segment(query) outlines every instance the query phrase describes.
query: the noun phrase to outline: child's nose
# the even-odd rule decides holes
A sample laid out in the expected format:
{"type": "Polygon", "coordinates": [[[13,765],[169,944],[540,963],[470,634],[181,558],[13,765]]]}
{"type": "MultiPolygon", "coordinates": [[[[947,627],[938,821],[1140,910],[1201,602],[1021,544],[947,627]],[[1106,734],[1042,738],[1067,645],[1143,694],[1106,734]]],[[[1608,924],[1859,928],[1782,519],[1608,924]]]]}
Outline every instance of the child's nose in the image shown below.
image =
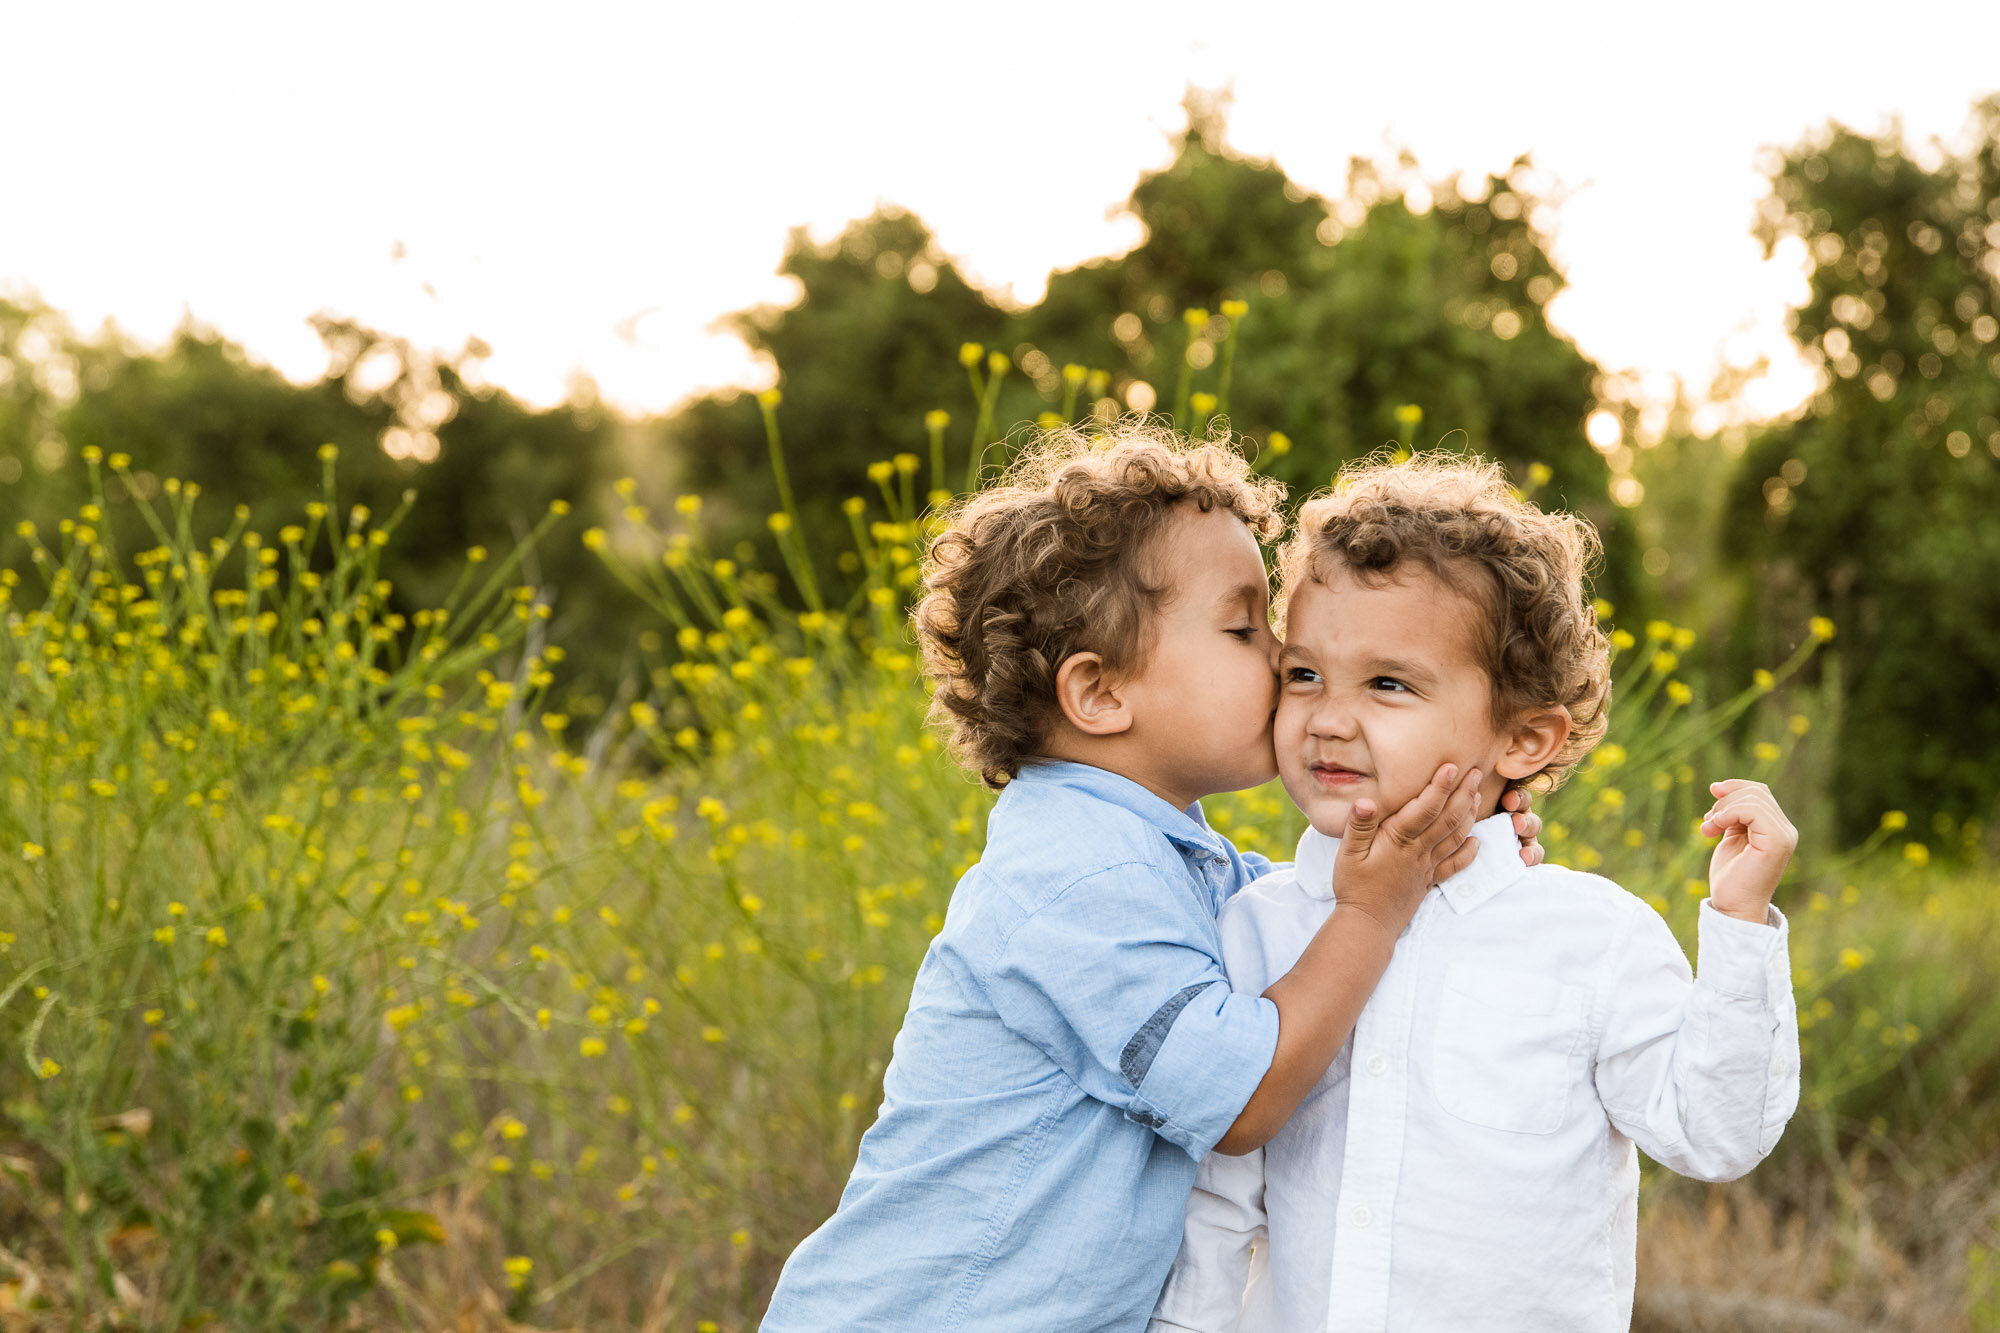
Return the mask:
{"type": "Polygon", "coordinates": [[[1308,721],[1309,727],[1313,735],[1344,739],[1352,737],[1356,731],[1355,711],[1343,696],[1329,693],[1313,709],[1308,721]]]}

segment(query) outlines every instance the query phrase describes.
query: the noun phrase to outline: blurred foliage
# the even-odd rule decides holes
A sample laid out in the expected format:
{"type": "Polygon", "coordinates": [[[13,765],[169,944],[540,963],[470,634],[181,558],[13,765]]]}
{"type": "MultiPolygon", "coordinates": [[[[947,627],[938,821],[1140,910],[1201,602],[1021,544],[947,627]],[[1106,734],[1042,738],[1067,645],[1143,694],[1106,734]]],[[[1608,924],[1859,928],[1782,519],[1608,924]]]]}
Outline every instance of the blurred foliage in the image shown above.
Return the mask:
{"type": "Polygon", "coordinates": [[[1170,167],[1141,179],[1128,206],[1145,226],[1145,240],[1130,253],[1053,275],[1044,301],[1024,320],[1034,337],[1076,359],[1118,368],[1114,388],[1132,377],[1152,381],[1162,410],[1180,405],[1173,390],[1183,358],[1222,371],[1218,348],[1229,331],[1225,320],[1211,320],[1191,339],[1181,312],[1240,298],[1249,306],[1238,356],[1256,373],[1214,386],[1235,427],[1261,439],[1283,431],[1293,449],[1266,467],[1295,488],[1324,485],[1343,462],[1400,436],[1397,408],[1413,404],[1426,414],[1416,441],[1475,449],[1505,461],[1516,478],[1538,461],[1552,469],[1554,493],[1604,526],[1617,526],[1606,500],[1606,469],[1581,433],[1598,369],[1565,338],[1550,331],[1541,310],[1563,285],[1531,220],[1541,203],[1528,189],[1529,163],[1487,180],[1483,199],[1465,199],[1449,184],[1421,185],[1408,162],[1389,175],[1365,160],[1352,163],[1346,196],[1334,205],[1294,184],[1275,164],[1242,158],[1223,147],[1220,109],[1190,100],[1190,126],[1170,167]]]}
{"type": "MultiPolygon", "coordinates": [[[[589,494],[626,426],[588,398],[550,411],[534,411],[503,392],[470,384],[466,374],[486,350],[475,342],[453,357],[439,357],[351,321],[320,317],[313,321],[330,354],[325,377],[302,387],[247,359],[237,345],[188,325],[158,354],[135,353],[113,331],[83,339],[45,305],[0,300],[0,491],[10,518],[50,523],[82,501],[77,470],[62,465],[85,447],[132,457],[137,494],[156,497],[164,477],[191,482],[224,509],[244,505],[251,525],[274,527],[320,490],[319,446],[339,444],[348,460],[339,501],[387,515],[414,486],[436,499],[406,536],[405,612],[443,597],[470,547],[512,548],[555,499],[589,494]]],[[[616,662],[629,637],[608,623],[613,590],[597,562],[569,547],[536,554],[532,575],[557,607],[559,629],[584,660],[616,662]]],[[[114,490],[106,522],[129,548],[145,535],[126,492],[114,490]]]]}
{"type": "MultiPolygon", "coordinates": [[[[995,339],[1008,317],[962,277],[918,218],[886,208],[849,226],[832,243],[816,244],[802,228],[794,231],[779,272],[798,281],[802,298],[793,307],[760,307],[733,315],[727,326],[784,370],[789,466],[807,530],[844,531],[839,501],[864,489],[867,465],[900,452],[928,455],[925,413],[941,405],[936,397],[962,341],[995,339]]],[[[748,395],[727,392],[697,400],[675,414],[668,426],[668,444],[686,482],[736,510],[710,514],[716,533],[737,538],[764,531],[765,514],[780,507],[768,460],[765,429],[748,395]]],[[[967,446],[960,442],[950,459],[950,477],[962,479],[967,446]]]]}
{"type": "MultiPolygon", "coordinates": [[[[923,721],[929,700],[905,616],[930,522],[895,490],[843,520],[860,558],[853,583],[787,591],[782,574],[718,555],[692,497],[665,528],[633,504],[612,533],[548,510],[515,550],[458,568],[439,602],[397,612],[402,545],[424,527],[422,504],[363,521],[342,512],[329,448],[319,498],[261,531],[172,485],[146,501],[131,465],[84,446],[77,510],[13,536],[31,553],[0,576],[0,1052],[0,1325],[8,1329],[751,1329],[790,1249],[834,1207],[873,1109],[914,972],[981,840],[993,796],[951,763],[923,721]],[[595,552],[629,593],[625,623],[650,671],[645,694],[587,724],[549,706],[562,645],[544,637],[546,602],[521,571],[565,545],[595,552]],[[153,520],[142,550],[119,546],[103,525],[116,496],[153,520]]],[[[1805,1058],[1802,1105],[1775,1158],[1739,1188],[1831,1246],[1875,1230],[1884,1177],[1926,1194],[1926,1225],[1898,1234],[1899,1260],[1933,1273],[1993,1226],[2000,1144],[2000,993],[1989,965],[2000,924],[1990,869],[1948,866],[1893,812],[1848,856],[1816,847],[1783,888],[1805,1058]]],[[[1611,629],[1620,704],[1611,739],[1545,807],[1550,857],[1614,877],[1691,941],[1710,846],[1695,834],[1708,777],[1743,773],[1792,791],[1824,741],[1780,693],[1834,627],[1735,687],[1710,695],[1677,675],[1693,631],[1664,622],[1611,629]]],[[[1283,854],[1300,821],[1276,783],[1210,800],[1209,817],[1242,848],[1283,854]]],[[[1815,1296],[1865,1300],[1869,1275],[1848,1270],[1815,1296]]]]}
{"type": "Polygon", "coordinates": [[[1844,745],[1831,788],[1845,832],[1863,833],[1886,806],[1945,821],[1992,815],[2000,776],[2000,485],[2000,96],[1976,108],[1971,148],[1926,165],[1893,134],[1870,138],[1839,127],[1793,148],[1773,167],[1773,196],[1759,226],[1767,247],[1797,235],[1812,256],[1811,297],[1795,316],[1797,341],[1822,368],[1821,387],[1800,419],[1763,432],[1747,452],[1731,496],[1726,552],[1740,561],[1743,622],[1753,655],[1799,635],[1806,617],[1825,611],[1843,627],[1837,669],[1844,745]]]}
{"type": "MultiPolygon", "coordinates": [[[[1801,419],[1761,430],[1741,456],[1691,432],[1685,402],[1655,442],[1624,387],[1549,328],[1543,312],[1564,283],[1547,254],[1548,188],[1525,159],[1479,183],[1423,182],[1411,162],[1354,164],[1340,197],[1323,198],[1225,144],[1225,99],[1194,92],[1169,165],[1140,177],[1126,205],[1142,236],[1130,251],[1055,273],[1036,305],[1008,310],[969,283],[916,216],[887,207],[822,243],[795,231],[781,269],[799,288],[794,304],[739,311],[728,323],[780,371],[792,501],[780,497],[759,406],[744,392],[710,394],[654,421],[620,421],[582,384],[568,405],[540,412],[478,382],[479,343],[440,355],[346,320],[319,318],[330,369],[316,384],[292,385],[221,338],[187,327],[158,354],[133,352],[113,330],[85,338],[32,300],[0,301],[0,501],[12,516],[51,522],[82,500],[64,460],[86,445],[131,454],[140,490],[177,475],[266,526],[315,495],[319,444],[343,446],[342,500],[387,513],[413,485],[431,497],[405,551],[398,597],[436,602],[468,547],[509,547],[554,497],[569,497],[601,519],[622,508],[665,514],[684,487],[707,495],[706,534],[719,555],[812,564],[827,588],[851,581],[861,556],[838,543],[844,499],[891,485],[914,496],[962,488],[973,463],[1004,464],[1026,422],[1153,409],[1197,434],[1227,424],[1259,448],[1259,464],[1303,495],[1350,458],[1383,446],[1468,448],[1499,457],[1525,486],[1596,521],[1608,547],[1597,589],[1629,624],[1666,612],[1735,629],[1730,649],[1689,666],[1734,676],[1801,643],[1810,615],[1832,614],[1843,635],[1813,674],[1837,685],[1809,707],[1845,744],[1831,783],[1843,837],[1860,837],[1884,807],[1958,820],[1991,815],[2000,783],[2000,528],[1991,523],[1999,445],[2000,102],[1979,109],[1971,149],[1925,156],[1900,142],[1832,128],[1775,161],[1762,238],[1800,237],[1814,262],[1810,301],[1796,314],[1799,344],[1825,367],[1824,386],[1801,419]],[[1621,421],[1628,445],[1594,451],[1581,426],[1598,409],[1621,421]],[[766,525],[779,509],[794,511],[787,550],[766,525]],[[614,502],[607,478],[634,472],[636,492],[614,502]]],[[[572,647],[555,689],[568,712],[585,718],[645,683],[604,570],[564,547],[527,572],[555,606],[554,632],[572,647]]],[[[129,538],[133,521],[116,495],[108,524],[129,538]]]]}
{"type": "MultiPolygon", "coordinates": [[[[1296,488],[1323,486],[1346,460],[1400,440],[1482,451],[1505,461],[1518,478],[1537,462],[1550,470],[1549,493],[1597,521],[1610,553],[1601,590],[1616,602],[1635,595],[1624,515],[1606,500],[1607,469],[1581,433],[1599,370],[1541,314],[1562,284],[1533,220],[1538,206],[1525,159],[1476,201],[1418,181],[1409,162],[1388,173],[1357,160],[1345,199],[1335,205],[1292,182],[1277,165],[1228,150],[1220,101],[1190,93],[1188,127],[1169,166],[1141,178],[1126,206],[1145,233],[1134,250],[1054,274],[1040,303],[1011,317],[965,283],[917,220],[893,208],[856,222],[825,245],[796,231],[781,270],[801,285],[797,304],[742,312],[732,326],[779,367],[787,408],[787,443],[808,526],[861,485],[866,466],[899,451],[929,459],[926,413],[950,412],[944,474],[928,486],[957,487],[974,445],[993,444],[1021,421],[1148,408],[1199,434],[1219,419],[1265,445],[1260,465],[1296,488]],[[991,433],[975,440],[977,410],[936,396],[941,371],[969,340],[979,345],[973,375],[1001,374],[991,433]],[[1412,435],[1397,411],[1415,407],[1426,424],[1412,435]]],[[[744,395],[728,393],[694,402],[670,426],[690,480],[743,498],[734,536],[755,535],[774,502],[761,423],[744,395]]]]}

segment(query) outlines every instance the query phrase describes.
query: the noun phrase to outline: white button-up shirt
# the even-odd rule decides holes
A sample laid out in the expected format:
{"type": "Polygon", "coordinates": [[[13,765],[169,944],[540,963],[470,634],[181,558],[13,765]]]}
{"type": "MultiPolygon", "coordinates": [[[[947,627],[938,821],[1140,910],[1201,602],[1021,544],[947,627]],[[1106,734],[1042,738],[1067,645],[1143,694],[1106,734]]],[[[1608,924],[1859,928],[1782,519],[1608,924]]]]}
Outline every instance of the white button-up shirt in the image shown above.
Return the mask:
{"type": "MultiPolygon", "coordinates": [[[[1477,860],[1426,896],[1344,1048],[1289,1121],[1259,1152],[1205,1158],[1189,1201],[1184,1240],[1150,1326],[1151,1333],[1411,1333],[1621,1331],[1629,1327],[1635,1280],[1638,1147],[1665,1166],[1703,1180],[1735,1179],[1769,1154],[1797,1103],[1799,1059],[1785,920],[1774,908],[1763,926],[1700,905],[1698,980],[1660,914],[1607,879],[1548,865],[1526,869],[1505,813],[1476,824],[1477,860]]],[[[1296,862],[1239,891],[1220,916],[1224,960],[1233,989],[1256,994],[1291,969],[1332,908],[1337,841],[1307,829],[1296,862]]]]}

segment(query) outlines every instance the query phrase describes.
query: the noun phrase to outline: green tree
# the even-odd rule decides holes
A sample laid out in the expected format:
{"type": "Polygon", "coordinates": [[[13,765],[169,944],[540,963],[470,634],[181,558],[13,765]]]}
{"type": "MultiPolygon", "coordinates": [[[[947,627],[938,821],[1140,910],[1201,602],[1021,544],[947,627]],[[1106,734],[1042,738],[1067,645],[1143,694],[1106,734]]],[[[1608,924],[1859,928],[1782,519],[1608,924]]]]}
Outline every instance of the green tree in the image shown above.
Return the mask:
{"type": "MultiPolygon", "coordinates": [[[[845,532],[839,502],[868,488],[866,467],[899,453],[931,457],[924,419],[961,373],[955,362],[961,343],[992,341],[1007,324],[1006,314],[964,280],[916,217],[887,207],[849,226],[829,244],[815,243],[802,228],[793,232],[780,272],[798,282],[800,299],[790,307],[764,306],[741,312],[726,321],[754,350],[774,360],[781,374],[786,457],[807,534],[845,532]]],[[[725,541],[757,536],[778,503],[761,416],[748,395],[731,392],[697,399],[667,424],[667,452],[689,486],[727,498],[736,510],[713,518],[725,541]]],[[[952,427],[946,481],[963,480],[973,415],[959,411],[952,427]]],[[[939,484],[924,473],[919,490],[939,484]]],[[[832,553],[814,551],[823,563],[832,553]]]]}
{"type": "MultiPolygon", "coordinates": [[[[1626,517],[1607,498],[1608,471],[1582,433],[1593,399],[1598,367],[1548,325],[1542,311],[1563,284],[1532,221],[1540,201],[1527,187],[1528,161],[1486,181],[1482,198],[1466,199],[1449,184],[1421,187],[1429,203],[1412,207],[1419,184],[1407,159],[1389,176],[1364,160],[1353,163],[1346,197],[1336,205],[1299,187],[1273,163],[1245,158],[1226,147],[1220,102],[1190,94],[1188,127],[1168,168],[1141,178],[1128,207],[1145,228],[1142,243],[1126,254],[1055,274],[1043,302],[1023,320],[1045,358],[1021,363],[1031,373],[1053,357],[1115,368],[1113,388],[1130,402],[1132,380],[1145,381],[1161,411],[1184,411],[1182,387],[1212,396],[1233,427],[1267,444],[1275,431],[1289,439],[1289,453],[1263,455],[1262,464],[1301,494],[1325,484],[1343,462],[1405,437],[1417,446],[1470,449],[1501,459],[1518,481],[1541,477],[1539,498],[1585,512],[1605,533],[1608,560],[1599,585],[1616,601],[1625,602],[1637,584],[1626,517]],[[1224,317],[1190,326],[1184,311],[1221,312],[1234,300],[1249,307],[1239,331],[1224,317]],[[1420,425],[1398,414],[1411,406],[1423,411],[1420,425]]],[[[1208,429],[1207,414],[1186,410],[1185,428],[1208,429]]]]}
{"type": "MultiPolygon", "coordinates": [[[[154,497],[167,477],[197,483],[205,505],[223,513],[242,505],[258,528],[271,533],[321,491],[321,445],[339,446],[339,502],[364,505],[379,522],[414,488],[434,499],[399,535],[397,603],[407,610],[442,601],[470,546],[509,550],[558,499],[584,502],[604,483],[622,424],[592,401],[536,412],[501,391],[469,385],[465,369],[485,351],[477,343],[444,358],[350,321],[321,316],[315,323],[331,354],[327,375],[303,387],[248,359],[240,347],[210,332],[184,326],[157,354],[134,350],[113,330],[83,339],[43,305],[23,302],[0,305],[0,485],[10,515],[46,525],[73,513],[84,497],[75,452],[92,447],[133,457],[132,483],[154,497]]],[[[577,654],[566,677],[581,684],[585,703],[608,687],[626,639],[609,610],[619,596],[600,563],[569,539],[538,549],[523,576],[554,601],[556,624],[577,654]]],[[[112,485],[107,521],[127,551],[154,544],[121,486],[112,485]]]]}
{"type": "Polygon", "coordinates": [[[1744,633],[1766,651],[1799,639],[1807,616],[1825,610],[1839,625],[1837,682],[1844,701],[1840,755],[1832,791],[1846,832],[1864,833],[1885,808],[1957,817],[1990,815],[2000,783],[2000,496],[2000,100],[1997,96],[1975,109],[1976,148],[1928,166],[1913,157],[1896,133],[1871,138],[1836,126],[1782,155],[1760,233],[1768,248],[1785,235],[1802,238],[1813,261],[1809,299],[1793,316],[1797,344],[1822,367],[1821,386],[1800,418],[1767,431],[1748,450],[1732,498],[1732,554],[1753,563],[1745,594],[1744,633]]]}
{"type": "MultiPolygon", "coordinates": [[[[1607,500],[1608,471],[1582,435],[1598,369],[1542,317],[1562,283],[1531,220],[1539,201],[1524,185],[1528,165],[1488,181],[1481,200],[1433,186],[1428,207],[1410,207],[1416,179],[1407,160],[1393,180],[1360,162],[1338,207],[1302,188],[1273,163],[1244,157],[1226,146],[1225,98],[1190,92],[1188,126],[1168,167],[1140,178],[1127,205],[1144,230],[1133,250],[1053,274],[1042,301],[1013,319],[961,279],[915,217],[888,209],[821,245],[796,232],[782,269],[802,288],[795,306],[744,311],[732,325],[781,369],[788,460],[810,531],[826,531],[838,499],[866,488],[865,466],[900,451],[930,458],[922,418],[932,408],[952,410],[946,482],[962,480],[974,415],[968,394],[939,392],[963,375],[951,364],[962,342],[979,341],[1006,358],[1010,369],[996,396],[993,437],[1050,412],[1151,408],[1198,432],[1209,428],[1208,398],[1236,429],[1265,442],[1277,431],[1293,441],[1288,455],[1266,450],[1262,464],[1302,492],[1326,483],[1340,463],[1407,434],[1418,445],[1470,448],[1501,458],[1519,480],[1541,477],[1539,497],[1587,512],[1605,531],[1610,558],[1601,584],[1619,602],[1635,584],[1624,515],[1607,500]],[[1397,409],[1422,408],[1423,425],[1411,435],[1397,409]],[[1182,316],[1189,309],[1214,315],[1194,328],[1182,316]],[[1239,325],[1223,313],[1248,305],[1239,325]]],[[[741,394],[695,401],[670,423],[671,448],[692,482],[736,497],[732,537],[754,536],[775,500],[758,412],[741,394]]]]}

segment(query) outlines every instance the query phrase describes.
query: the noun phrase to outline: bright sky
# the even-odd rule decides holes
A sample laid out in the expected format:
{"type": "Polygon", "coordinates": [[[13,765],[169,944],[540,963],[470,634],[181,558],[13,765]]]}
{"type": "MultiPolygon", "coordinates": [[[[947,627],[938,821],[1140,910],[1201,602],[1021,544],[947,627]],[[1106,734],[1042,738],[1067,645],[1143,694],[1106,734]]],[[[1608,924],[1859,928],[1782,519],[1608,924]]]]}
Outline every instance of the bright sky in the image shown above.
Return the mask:
{"type": "Polygon", "coordinates": [[[0,288],[32,288],[87,330],[109,317],[141,341],[161,341],[187,311],[291,375],[309,379],[325,362],[306,316],[327,309],[448,351],[476,333],[494,348],[485,376],[536,404],[557,401],[578,368],[626,410],[660,410],[699,388],[769,376],[711,323],[728,310],[791,295],[774,271],[793,224],[826,236],[884,200],[915,210],[977,281],[1032,301],[1049,270],[1133,244],[1136,224],[1108,216],[1144,169],[1164,163],[1187,83],[1234,87],[1231,141],[1321,192],[1339,192],[1349,156],[1409,148],[1431,178],[1499,168],[1528,151],[1563,192],[1555,254],[1572,281],[1550,316],[1606,367],[1703,388],[1721,363],[1769,355],[1779,368],[1749,396],[1756,413],[1784,411],[1810,386],[1783,336],[1784,301],[1803,292],[1796,255],[1766,264],[1749,236],[1760,144],[1788,144],[1831,117],[1871,131],[1898,114],[1914,139],[1959,133],[1973,99],[2000,87],[2000,4],[1943,0],[1904,22],[1878,3],[1482,4],[1377,5],[1070,1],[1060,5],[686,3],[561,5],[100,3],[0,0],[9,128],[5,198],[0,200],[0,288]]]}

